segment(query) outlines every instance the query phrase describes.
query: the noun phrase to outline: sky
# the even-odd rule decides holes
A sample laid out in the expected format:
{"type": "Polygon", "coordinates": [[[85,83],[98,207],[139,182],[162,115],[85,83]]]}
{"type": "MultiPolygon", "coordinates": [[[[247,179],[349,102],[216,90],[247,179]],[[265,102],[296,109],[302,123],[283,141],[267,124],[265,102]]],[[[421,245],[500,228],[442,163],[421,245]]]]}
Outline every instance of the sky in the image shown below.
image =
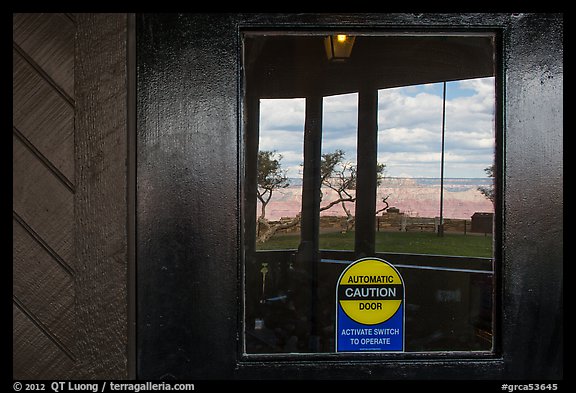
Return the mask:
{"type": "MultiPolygon", "coordinates": [[[[386,165],[384,175],[388,177],[440,177],[443,83],[429,84],[378,90],[378,162],[386,165]]],[[[449,82],[446,85],[445,152],[444,177],[449,178],[486,178],[485,168],[492,165],[494,157],[494,116],[495,102],[494,77],[449,82]]],[[[260,105],[260,150],[270,150],[282,155],[281,165],[289,177],[301,177],[303,156],[303,134],[305,111],[305,98],[290,99],[262,99],[260,105]]],[[[325,97],[323,105],[323,124],[322,153],[332,152],[338,149],[345,150],[347,161],[356,162],[357,115],[357,93],[325,97]]]]}

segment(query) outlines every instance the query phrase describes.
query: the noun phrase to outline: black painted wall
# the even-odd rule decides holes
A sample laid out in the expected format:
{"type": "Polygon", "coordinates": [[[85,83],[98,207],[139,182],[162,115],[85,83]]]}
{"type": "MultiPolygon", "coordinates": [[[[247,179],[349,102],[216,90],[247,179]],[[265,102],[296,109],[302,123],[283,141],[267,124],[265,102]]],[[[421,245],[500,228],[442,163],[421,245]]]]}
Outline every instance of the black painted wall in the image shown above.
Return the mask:
{"type": "Polygon", "coordinates": [[[139,376],[147,378],[197,376],[206,378],[231,376],[238,341],[228,325],[237,319],[238,231],[234,224],[238,219],[238,140],[237,31],[233,20],[223,16],[199,16],[156,15],[137,17],[138,152],[137,183],[137,272],[138,320],[137,324],[139,376]],[[208,358],[218,358],[223,366],[216,367],[208,358]]]}

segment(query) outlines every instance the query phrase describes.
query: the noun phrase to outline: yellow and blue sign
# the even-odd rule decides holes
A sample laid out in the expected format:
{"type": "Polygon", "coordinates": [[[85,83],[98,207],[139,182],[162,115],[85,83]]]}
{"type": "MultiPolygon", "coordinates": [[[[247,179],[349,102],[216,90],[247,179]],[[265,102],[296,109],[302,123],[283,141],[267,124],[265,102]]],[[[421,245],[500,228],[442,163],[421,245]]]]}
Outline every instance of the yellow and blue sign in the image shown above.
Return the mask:
{"type": "Polygon", "coordinates": [[[405,292],[403,279],[400,274],[391,264],[384,260],[376,258],[363,258],[352,263],[343,271],[338,280],[336,288],[336,352],[388,351],[399,352],[404,351],[404,300],[405,292]]]}

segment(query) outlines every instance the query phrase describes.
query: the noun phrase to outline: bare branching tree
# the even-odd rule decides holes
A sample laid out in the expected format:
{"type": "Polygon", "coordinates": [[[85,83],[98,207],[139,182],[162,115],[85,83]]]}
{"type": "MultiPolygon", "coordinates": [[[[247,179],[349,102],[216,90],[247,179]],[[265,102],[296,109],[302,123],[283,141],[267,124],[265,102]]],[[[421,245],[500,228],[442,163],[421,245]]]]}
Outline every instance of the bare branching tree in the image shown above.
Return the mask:
{"type": "MultiPolygon", "coordinates": [[[[327,210],[338,204],[340,204],[346,216],[346,232],[354,227],[354,217],[346,204],[356,202],[357,169],[356,164],[345,160],[345,152],[339,149],[332,153],[327,153],[322,155],[321,168],[321,173],[322,185],[336,192],[338,197],[320,208],[320,211],[327,210]]],[[[383,173],[385,166],[384,164],[377,164],[377,185],[379,186],[383,177],[383,173]]],[[[384,202],[388,197],[386,195],[384,202]]]]}
{"type": "MultiPolygon", "coordinates": [[[[281,167],[282,156],[276,152],[266,151],[260,151],[258,155],[258,186],[257,197],[261,204],[261,210],[258,219],[258,229],[257,242],[262,243],[269,239],[280,230],[292,228],[300,223],[301,213],[298,213],[292,220],[272,224],[266,217],[266,208],[273,194],[277,190],[288,187],[289,181],[281,167]]],[[[319,208],[321,212],[340,204],[346,216],[346,232],[354,227],[354,218],[347,204],[356,202],[357,167],[355,163],[345,160],[345,152],[339,149],[331,153],[322,154],[321,163],[321,182],[322,186],[334,191],[337,197],[319,208]]],[[[385,164],[377,164],[377,186],[381,183],[385,164]]],[[[382,199],[388,208],[387,201],[389,194],[382,199]]],[[[321,201],[326,196],[321,192],[321,201]]],[[[383,210],[379,209],[375,214],[383,210]]]]}
{"type": "Polygon", "coordinates": [[[289,182],[285,171],[281,169],[281,165],[282,155],[272,151],[260,151],[258,152],[257,197],[261,204],[261,211],[259,219],[265,219],[266,213],[266,208],[274,192],[279,189],[285,188],[289,186],[289,182]]]}
{"type": "Polygon", "coordinates": [[[387,195],[382,195],[380,199],[384,204],[385,205],[381,208],[376,210],[375,215],[377,215],[382,212],[389,208],[389,204],[387,200],[392,195],[390,194],[385,194],[387,195]]]}
{"type": "Polygon", "coordinates": [[[281,168],[282,155],[272,151],[259,151],[258,156],[257,193],[257,197],[261,204],[261,209],[260,214],[257,220],[258,225],[257,238],[257,242],[261,243],[266,241],[275,234],[278,230],[290,228],[298,224],[300,220],[300,214],[290,221],[286,223],[272,225],[266,217],[266,208],[272,197],[273,193],[277,190],[285,188],[289,186],[289,180],[286,175],[286,171],[281,168]]]}

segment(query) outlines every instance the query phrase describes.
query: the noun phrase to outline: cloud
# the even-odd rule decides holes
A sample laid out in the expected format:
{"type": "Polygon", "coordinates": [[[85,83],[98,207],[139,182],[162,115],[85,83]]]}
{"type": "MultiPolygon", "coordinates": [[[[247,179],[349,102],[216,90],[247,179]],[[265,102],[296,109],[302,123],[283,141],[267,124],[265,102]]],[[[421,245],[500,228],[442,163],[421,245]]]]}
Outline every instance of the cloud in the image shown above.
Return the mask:
{"type": "Polygon", "coordinates": [[[439,151],[441,142],[440,137],[440,131],[427,128],[417,127],[413,128],[403,127],[397,127],[395,128],[386,129],[378,131],[378,137],[379,151],[394,152],[414,152],[439,151]]]}
{"type": "MultiPolygon", "coordinates": [[[[439,177],[442,119],[442,83],[379,90],[378,98],[378,161],[386,164],[386,176],[439,177]]],[[[447,83],[445,138],[445,176],[466,177],[486,177],[484,169],[492,164],[494,152],[494,115],[495,101],[494,78],[482,78],[447,83]]],[[[290,168],[290,176],[299,176],[300,166],[303,160],[303,134],[305,114],[305,98],[293,99],[261,100],[260,135],[260,150],[277,150],[283,157],[283,168],[290,168]]],[[[358,104],[358,94],[353,94],[324,97],[322,151],[327,152],[341,149],[345,151],[347,160],[356,160],[358,104]]]]}
{"type": "Polygon", "coordinates": [[[300,177],[301,170],[300,165],[303,160],[303,144],[305,109],[305,98],[298,98],[294,99],[260,99],[260,129],[259,150],[264,151],[275,151],[282,156],[281,163],[283,169],[287,171],[287,177],[300,177]]]}
{"type": "Polygon", "coordinates": [[[260,99],[260,129],[266,131],[272,129],[295,130],[302,130],[305,117],[305,98],[296,98],[292,99],[260,99]]]}
{"type": "Polygon", "coordinates": [[[390,89],[380,90],[378,96],[379,101],[378,108],[378,119],[379,129],[401,128],[413,128],[440,129],[441,123],[442,97],[425,92],[421,92],[414,96],[409,95],[403,90],[408,88],[394,88],[390,89]]]}
{"type": "MultiPolygon", "coordinates": [[[[398,88],[379,91],[379,157],[387,166],[388,173],[392,176],[405,175],[409,172],[411,176],[439,176],[439,168],[435,173],[430,166],[435,162],[440,166],[442,121],[442,88],[438,95],[429,93],[430,87],[419,86],[406,88],[398,88]],[[420,161],[422,165],[414,165],[420,161]]],[[[450,174],[459,177],[486,177],[483,169],[492,164],[494,151],[494,111],[495,99],[493,78],[477,79],[447,83],[447,92],[445,126],[445,169],[450,166],[450,174]]],[[[449,176],[446,170],[444,175],[449,176]]]]}
{"type": "Polygon", "coordinates": [[[323,132],[327,139],[343,131],[348,134],[352,133],[356,133],[358,113],[358,93],[347,94],[324,97],[323,104],[323,132]]]}

